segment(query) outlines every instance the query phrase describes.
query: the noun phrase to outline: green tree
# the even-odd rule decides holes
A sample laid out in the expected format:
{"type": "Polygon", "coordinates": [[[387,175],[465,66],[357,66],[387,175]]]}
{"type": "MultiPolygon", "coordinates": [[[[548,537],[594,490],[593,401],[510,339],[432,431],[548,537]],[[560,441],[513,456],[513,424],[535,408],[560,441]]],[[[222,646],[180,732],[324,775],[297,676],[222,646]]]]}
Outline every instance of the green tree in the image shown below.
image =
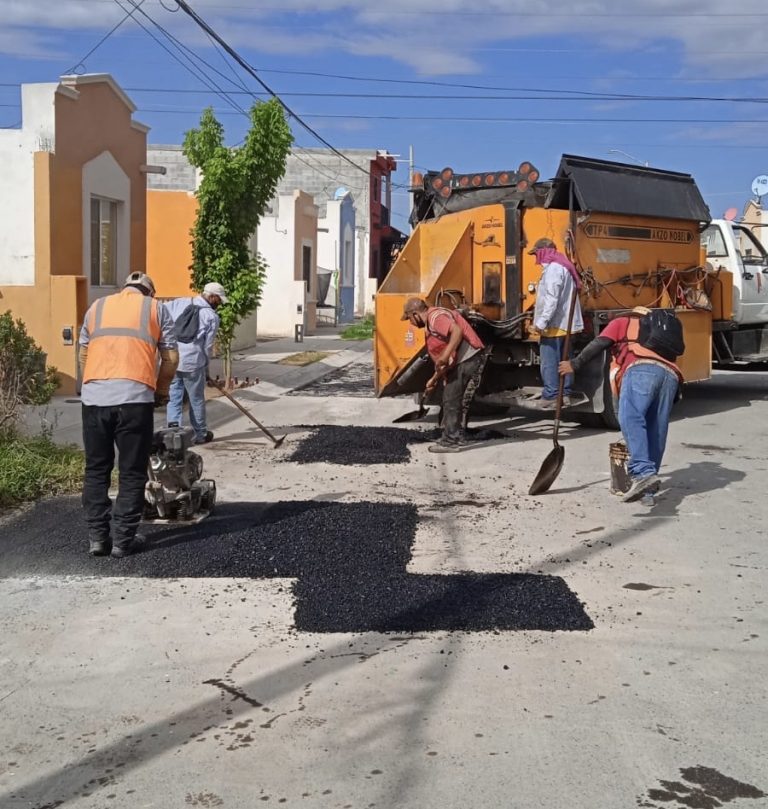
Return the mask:
{"type": "Polygon", "coordinates": [[[208,282],[217,281],[226,288],[229,300],[219,311],[221,322],[219,341],[224,354],[225,378],[231,379],[231,344],[235,328],[259,303],[266,270],[264,259],[250,251],[248,243],[276,190],[278,182],[284,174],[293,137],[280,102],[273,99],[267,102],[254,104],[249,113],[251,126],[241,146],[232,148],[224,146],[224,130],[209,107],[203,113],[199,127],[186,133],[182,150],[190,163],[201,171],[202,177],[197,193],[198,207],[196,222],[192,231],[192,284],[198,290],[208,282]]]}

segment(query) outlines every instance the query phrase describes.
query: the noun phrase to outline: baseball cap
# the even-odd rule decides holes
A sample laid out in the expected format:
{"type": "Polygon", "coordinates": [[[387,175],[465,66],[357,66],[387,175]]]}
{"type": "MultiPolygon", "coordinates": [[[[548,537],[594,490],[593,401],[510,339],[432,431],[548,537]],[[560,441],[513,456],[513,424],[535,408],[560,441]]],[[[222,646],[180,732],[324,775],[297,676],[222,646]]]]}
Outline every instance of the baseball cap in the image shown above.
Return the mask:
{"type": "Polygon", "coordinates": [[[134,286],[142,288],[144,290],[154,297],[156,293],[155,285],[151,278],[146,274],[139,271],[134,271],[128,275],[124,284],[124,287],[134,286]]]}
{"type": "Polygon", "coordinates": [[[556,248],[555,243],[550,239],[544,237],[537,240],[533,246],[528,252],[529,255],[534,255],[538,249],[552,248],[556,248]]]}
{"type": "Polygon", "coordinates": [[[224,288],[222,285],[216,282],[209,282],[204,287],[202,292],[204,294],[217,295],[225,305],[228,301],[228,297],[224,288]]]}

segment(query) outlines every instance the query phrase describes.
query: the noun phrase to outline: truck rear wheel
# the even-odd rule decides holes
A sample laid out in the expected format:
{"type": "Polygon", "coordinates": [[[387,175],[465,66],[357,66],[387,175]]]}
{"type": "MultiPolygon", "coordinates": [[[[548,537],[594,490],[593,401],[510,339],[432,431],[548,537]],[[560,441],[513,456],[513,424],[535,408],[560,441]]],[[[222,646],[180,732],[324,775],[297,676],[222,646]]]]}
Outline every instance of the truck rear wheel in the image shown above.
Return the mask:
{"type": "Polygon", "coordinates": [[[602,393],[603,409],[602,413],[581,413],[576,416],[579,423],[586,427],[597,429],[604,428],[611,430],[620,430],[618,415],[618,400],[613,394],[610,382],[610,376],[611,360],[610,356],[606,355],[604,364],[602,393]]]}
{"type": "Polygon", "coordinates": [[[618,398],[613,394],[610,377],[611,363],[611,356],[607,351],[605,355],[603,382],[603,410],[602,417],[603,425],[609,429],[614,430],[620,430],[618,415],[619,411],[618,398]]]}

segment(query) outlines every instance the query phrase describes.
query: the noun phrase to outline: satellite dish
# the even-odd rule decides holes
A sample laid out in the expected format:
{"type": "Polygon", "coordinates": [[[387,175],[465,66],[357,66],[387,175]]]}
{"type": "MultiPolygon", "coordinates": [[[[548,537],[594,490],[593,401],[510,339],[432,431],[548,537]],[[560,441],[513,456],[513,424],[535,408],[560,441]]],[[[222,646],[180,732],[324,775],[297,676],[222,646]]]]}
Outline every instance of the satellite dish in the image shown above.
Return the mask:
{"type": "Polygon", "coordinates": [[[760,197],[768,195],[768,175],[759,175],[752,180],[751,190],[756,197],[760,197]]]}
{"type": "Polygon", "coordinates": [[[738,209],[733,207],[726,210],[723,217],[726,221],[733,221],[738,214],[738,209]]]}

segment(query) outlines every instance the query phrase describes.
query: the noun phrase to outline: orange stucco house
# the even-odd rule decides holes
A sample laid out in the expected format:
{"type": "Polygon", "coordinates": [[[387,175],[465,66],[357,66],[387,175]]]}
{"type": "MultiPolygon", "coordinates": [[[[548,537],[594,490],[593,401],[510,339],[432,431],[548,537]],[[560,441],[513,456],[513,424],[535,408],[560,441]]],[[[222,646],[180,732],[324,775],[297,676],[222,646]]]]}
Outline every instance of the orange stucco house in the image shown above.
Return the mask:
{"type": "Polygon", "coordinates": [[[22,127],[0,131],[0,185],[4,190],[0,204],[0,313],[9,310],[24,321],[30,333],[48,354],[48,362],[59,369],[62,393],[73,393],[77,385],[76,343],[79,330],[90,301],[116,291],[130,271],[146,269],[146,173],[153,170],[146,165],[147,127],[131,118],[136,107],[108,74],[63,76],[58,83],[28,84],[21,87],[22,127]]]}

